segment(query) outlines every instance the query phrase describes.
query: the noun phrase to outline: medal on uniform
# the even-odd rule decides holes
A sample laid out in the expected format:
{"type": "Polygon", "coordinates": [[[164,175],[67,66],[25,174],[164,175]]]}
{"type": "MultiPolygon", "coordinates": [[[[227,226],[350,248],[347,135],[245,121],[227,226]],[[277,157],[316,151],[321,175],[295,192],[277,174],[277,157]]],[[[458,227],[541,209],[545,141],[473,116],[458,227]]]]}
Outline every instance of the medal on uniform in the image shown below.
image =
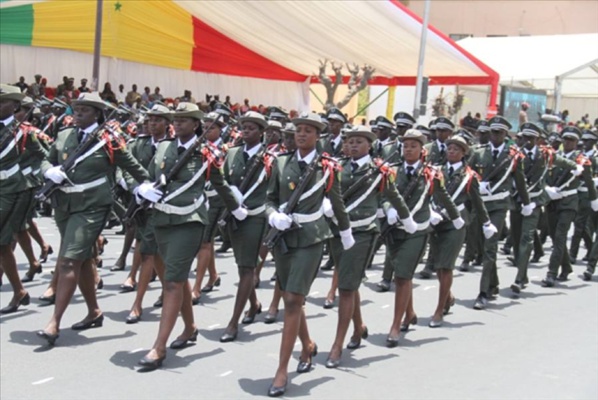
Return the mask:
{"type": "Polygon", "coordinates": [[[160,165],[160,169],[163,170],[165,166],[165,162],[163,161],[160,165]]]}
{"type": "Polygon", "coordinates": [[[295,183],[294,182],[290,182],[289,185],[288,184],[290,190],[293,191],[296,187],[295,183]]]}
{"type": "Polygon", "coordinates": [[[63,161],[65,161],[68,157],[69,156],[65,153],[63,153],[63,161]]]}

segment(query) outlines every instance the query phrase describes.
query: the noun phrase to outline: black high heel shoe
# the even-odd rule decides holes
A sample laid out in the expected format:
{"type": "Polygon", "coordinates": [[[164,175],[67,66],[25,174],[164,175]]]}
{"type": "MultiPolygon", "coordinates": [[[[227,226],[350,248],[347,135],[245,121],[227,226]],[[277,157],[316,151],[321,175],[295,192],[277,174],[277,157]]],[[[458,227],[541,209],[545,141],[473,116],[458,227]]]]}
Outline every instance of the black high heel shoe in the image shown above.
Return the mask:
{"type": "Polygon", "coordinates": [[[256,315],[261,314],[262,310],[262,304],[260,303],[257,310],[253,315],[249,315],[249,310],[245,315],[245,316],[242,320],[242,324],[250,324],[254,322],[256,315]]]}
{"type": "Polygon", "coordinates": [[[43,330],[41,330],[37,332],[37,336],[38,336],[45,339],[48,343],[50,346],[54,346],[54,345],[56,341],[59,337],[60,336],[59,333],[52,335],[53,334],[49,334],[43,330]]]}
{"type": "Polygon", "coordinates": [[[318,351],[317,343],[316,345],[314,342],[314,348],[311,353],[308,361],[304,361],[306,362],[300,360],[298,365],[297,368],[297,373],[306,373],[311,371],[312,363],[312,359],[317,355],[318,351]]]}
{"type": "Polygon", "coordinates": [[[103,326],[104,316],[102,313],[101,315],[90,321],[86,321],[84,320],[80,322],[74,324],[71,328],[73,330],[86,330],[95,327],[101,327],[103,326]]]}
{"type": "Polygon", "coordinates": [[[145,356],[140,360],[138,361],[138,365],[142,366],[144,369],[149,370],[153,370],[157,369],[161,367],[163,362],[166,357],[166,355],[163,356],[156,359],[151,359],[146,356],[145,356]]]}
{"type": "Polygon", "coordinates": [[[40,263],[44,263],[47,262],[48,256],[53,254],[54,252],[52,246],[49,246],[47,251],[45,252],[42,250],[41,254],[40,252],[39,261],[40,263]]]}
{"type": "Polygon", "coordinates": [[[286,383],[282,386],[277,387],[273,385],[271,385],[268,391],[268,396],[271,397],[279,397],[283,395],[284,395],[285,391],[286,391],[287,383],[285,382],[286,383]]]}
{"type": "Polygon", "coordinates": [[[30,297],[29,293],[26,293],[16,304],[7,306],[7,307],[0,309],[0,314],[8,314],[13,313],[17,311],[20,305],[29,305],[30,303],[30,297]]]}
{"type": "Polygon", "coordinates": [[[49,296],[41,295],[38,299],[41,301],[46,302],[50,305],[55,303],[56,296],[57,295],[53,294],[49,296]]]}
{"type": "Polygon", "coordinates": [[[360,337],[356,340],[351,339],[349,343],[347,344],[346,348],[352,350],[356,349],[360,347],[361,341],[362,339],[366,339],[369,335],[368,329],[366,325],[360,337]]]}
{"type": "Polygon", "coordinates": [[[170,344],[170,348],[173,349],[182,349],[188,346],[188,342],[196,342],[199,331],[200,330],[196,329],[195,330],[189,338],[185,339],[179,339],[175,340],[170,344]]]}
{"type": "Polygon", "coordinates": [[[410,321],[405,324],[401,324],[400,329],[401,332],[407,332],[409,329],[409,325],[416,325],[418,321],[417,317],[415,314],[410,321]]]}
{"type": "Polygon", "coordinates": [[[219,287],[221,283],[221,279],[219,276],[214,282],[212,285],[208,284],[201,289],[201,292],[206,293],[210,292],[212,291],[214,287],[219,287]]]}
{"type": "Polygon", "coordinates": [[[42,272],[42,267],[40,264],[33,272],[27,271],[21,280],[22,283],[32,282],[36,274],[41,274],[42,272]]]}

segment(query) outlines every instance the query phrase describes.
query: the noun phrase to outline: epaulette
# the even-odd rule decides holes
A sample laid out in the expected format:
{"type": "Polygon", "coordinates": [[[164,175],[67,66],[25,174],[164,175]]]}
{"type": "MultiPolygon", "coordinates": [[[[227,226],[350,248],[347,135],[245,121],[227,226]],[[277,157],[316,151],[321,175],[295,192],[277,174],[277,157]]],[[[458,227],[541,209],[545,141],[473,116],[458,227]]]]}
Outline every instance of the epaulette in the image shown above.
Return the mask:
{"type": "Polygon", "coordinates": [[[279,153],[278,152],[277,157],[286,156],[290,156],[294,154],[296,152],[294,151],[286,151],[288,152],[279,153]]]}
{"type": "Polygon", "coordinates": [[[382,146],[385,147],[393,145],[398,144],[398,141],[391,141],[387,143],[382,146]]]}

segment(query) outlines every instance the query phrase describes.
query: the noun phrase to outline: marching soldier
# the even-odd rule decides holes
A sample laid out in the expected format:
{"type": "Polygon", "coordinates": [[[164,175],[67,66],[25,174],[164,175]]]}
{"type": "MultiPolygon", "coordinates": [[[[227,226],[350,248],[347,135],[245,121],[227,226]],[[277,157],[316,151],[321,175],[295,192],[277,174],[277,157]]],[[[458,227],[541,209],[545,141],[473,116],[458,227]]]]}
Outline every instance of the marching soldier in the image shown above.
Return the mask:
{"type": "Polygon", "coordinates": [[[45,338],[51,346],[59,336],[60,322],[78,284],[87,305],[88,313],[84,319],[72,326],[72,330],[82,330],[102,326],[104,317],[97,303],[95,292],[95,271],[93,267],[94,245],[103,228],[110,213],[112,203],[111,188],[115,182],[111,182],[116,166],[126,169],[137,181],[142,182],[148,178],[147,172],[127,151],[123,140],[105,131],[98,131],[103,120],[103,111],[106,105],[96,92],[83,94],[73,102],[76,128],[67,129],[60,131],[50,150],[47,160],[42,161],[42,171],[45,178],[60,186],[52,196],[52,200],[55,205],[55,218],[61,237],[61,243],[56,270],[57,282],[54,313],[45,329],[38,332],[39,336],[45,338]],[[66,171],[60,166],[67,160],[77,156],[74,168],[66,171]],[[81,154],[80,144],[89,141],[94,144],[89,150],[81,154]]]}
{"type": "Polygon", "coordinates": [[[42,159],[45,154],[34,132],[21,124],[14,116],[25,96],[18,87],[1,84],[0,89],[0,228],[0,253],[1,267],[11,284],[13,291],[13,297],[8,305],[0,310],[2,314],[12,313],[18,310],[19,306],[30,304],[30,297],[19,279],[16,261],[12,247],[14,236],[22,227],[26,218],[32,194],[32,190],[21,170],[20,163],[25,149],[31,158],[42,159]]]}
{"type": "Polygon", "coordinates": [[[338,157],[342,152],[342,143],[341,130],[348,121],[342,111],[334,107],[328,110],[326,117],[328,124],[329,134],[327,137],[320,139],[320,144],[322,151],[327,153],[332,157],[338,157]]]}
{"type": "MultiPolygon", "coordinates": [[[[492,224],[501,232],[505,222],[507,211],[512,210],[513,206],[510,197],[510,191],[513,185],[513,179],[523,204],[521,211],[522,215],[531,215],[536,204],[530,201],[525,182],[522,165],[520,161],[523,156],[515,147],[510,147],[506,141],[507,133],[511,128],[511,124],[502,116],[495,116],[489,122],[491,131],[489,143],[475,151],[470,161],[470,165],[482,178],[480,185],[480,192],[492,224]]],[[[474,309],[481,310],[487,308],[488,298],[498,292],[498,278],[496,260],[499,235],[494,235],[484,241],[483,268],[479,293],[474,304],[474,309]]]]}
{"type": "Polygon", "coordinates": [[[555,280],[563,281],[567,280],[568,275],[572,272],[572,268],[566,243],[568,232],[577,212],[579,204],[578,190],[580,182],[579,176],[585,181],[591,206],[594,211],[598,211],[598,203],[596,189],[592,181],[591,162],[576,148],[582,132],[576,127],[566,126],[561,133],[563,141],[563,149],[558,154],[569,160],[574,161],[578,165],[575,169],[555,167],[549,173],[545,190],[552,200],[547,207],[549,226],[553,243],[553,248],[549,262],[547,276],[542,282],[544,287],[555,287],[555,280]],[[560,266],[561,273],[557,274],[560,266]]]}
{"type": "Polygon", "coordinates": [[[394,124],[390,120],[383,116],[378,116],[374,122],[376,127],[376,131],[377,139],[373,142],[372,147],[373,152],[372,157],[378,157],[383,158],[385,147],[393,141],[391,137],[392,130],[394,129],[394,124]]]}

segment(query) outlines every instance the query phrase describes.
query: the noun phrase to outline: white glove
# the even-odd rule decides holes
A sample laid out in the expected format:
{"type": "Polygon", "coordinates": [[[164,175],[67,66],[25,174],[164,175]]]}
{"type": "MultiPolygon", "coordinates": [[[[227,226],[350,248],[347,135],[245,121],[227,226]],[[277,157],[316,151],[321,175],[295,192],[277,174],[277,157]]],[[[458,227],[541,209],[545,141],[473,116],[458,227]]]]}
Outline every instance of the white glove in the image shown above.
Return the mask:
{"type": "Polygon", "coordinates": [[[355,243],[355,241],[352,234],[351,228],[348,229],[340,232],[341,241],[343,246],[343,249],[346,250],[350,249],[355,243]]]}
{"type": "Polygon", "coordinates": [[[570,172],[576,177],[579,176],[583,173],[584,169],[583,166],[578,164],[575,169],[570,172]]]}
{"type": "Polygon", "coordinates": [[[231,213],[237,220],[242,221],[246,219],[248,215],[248,211],[244,208],[242,207],[238,207],[238,208],[232,211],[231,213]]]}
{"type": "Polygon", "coordinates": [[[240,191],[237,186],[231,185],[230,188],[234,196],[239,204],[243,204],[243,200],[244,201],[242,193],[240,191]]]}
{"type": "Polygon", "coordinates": [[[128,190],[128,186],[125,180],[123,179],[125,178],[121,178],[118,183],[124,190],[128,190]]]}
{"type": "Polygon", "coordinates": [[[521,212],[521,213],[523,216],[527,216],[531,215],[536,206],[535,202],[532,202],[528,204],[523,206],[521,212]]]}
{"type": "Polygon", "coordinates": [[[489,187],[490,189],[489,183],[484,181],[481,181],[479,184],[479,191],[481,195],[490,195],[491,193],[489,187]]]}
{"type": "Polygon", "coordinates": [[[331,202],[327,197],[324,197],[323,203],[322,206],[322,210],[325,216],[329,218],[332,218],[334,215],[331,202]]]}
{"type": "Polygon", "coordinates": [[[497,229],[492,223],[488,222],[488,223],[483,225],[483,233],[486,239],[490,239],[492,236],[498,232],[497,229]]]}
{"type": "Polygon", "coordinates": [[[461,229],[465,225],[465,221],[460,217],[456,218],[458,219],[452,220],[452,222],[454,226],[457,230],[461,229]]]}
{"type": "Polygon", "coordinates": [[[598,212],[598,199],[596,199],[591,201],[591,207],[593,211],[598,212]]]}
{"type": "Polygon", "coordinates": [[[431,225],[435,226],[437,225],[442,221],[443,217],[442,215],[432,210],[431,209],[430,218],[429,220],[431,225]]]}
{"type": "Polygon", "coordinates": [[[546,185],[545,189],[551,200],[558,200],[562,198],[563,197],[561,193],[559,193],[557,189],[555,187],[547,186],[546,185]]]}
{"type": "Polygon", "coordinates": [[[397,210],[391,207],[388,210],[386,213],[387,219],[388,224],[392,226],[393,225],[395,225],[398,221],[398,214],[397,210]]]}
{"type": "Polygon", "coordinates": [[[60,166],[55,166],[50,168],[45,172],[44,177],[52,181],[57,184],[61,184],[63,181],[68,179],[66,173],[62,170],[60,166]]]}
{"type": "Polygon", "coordinates": [[[141,197],[154,203],[158,202],[162,198],[163,194],[159,189],[155,188],[153,183],[147,182],[137,187],[135,194],[139,197],[141,197]]]}
{"type": "Polygon", "coordinates": [[[291,226],[293,221],[289,216],[283,213],[277,212],[273,212],[269,217],[269,224],[273,227],[281,231],[288,230],[291,226]]]}
{"type": "Polygon", "coordinates": [[[408,218],[404,219],[401,220],[401,224],[402,223],[405,230],[408,234],[412,234],[416,232],[418,227],[411,214],[408,218]]]}

